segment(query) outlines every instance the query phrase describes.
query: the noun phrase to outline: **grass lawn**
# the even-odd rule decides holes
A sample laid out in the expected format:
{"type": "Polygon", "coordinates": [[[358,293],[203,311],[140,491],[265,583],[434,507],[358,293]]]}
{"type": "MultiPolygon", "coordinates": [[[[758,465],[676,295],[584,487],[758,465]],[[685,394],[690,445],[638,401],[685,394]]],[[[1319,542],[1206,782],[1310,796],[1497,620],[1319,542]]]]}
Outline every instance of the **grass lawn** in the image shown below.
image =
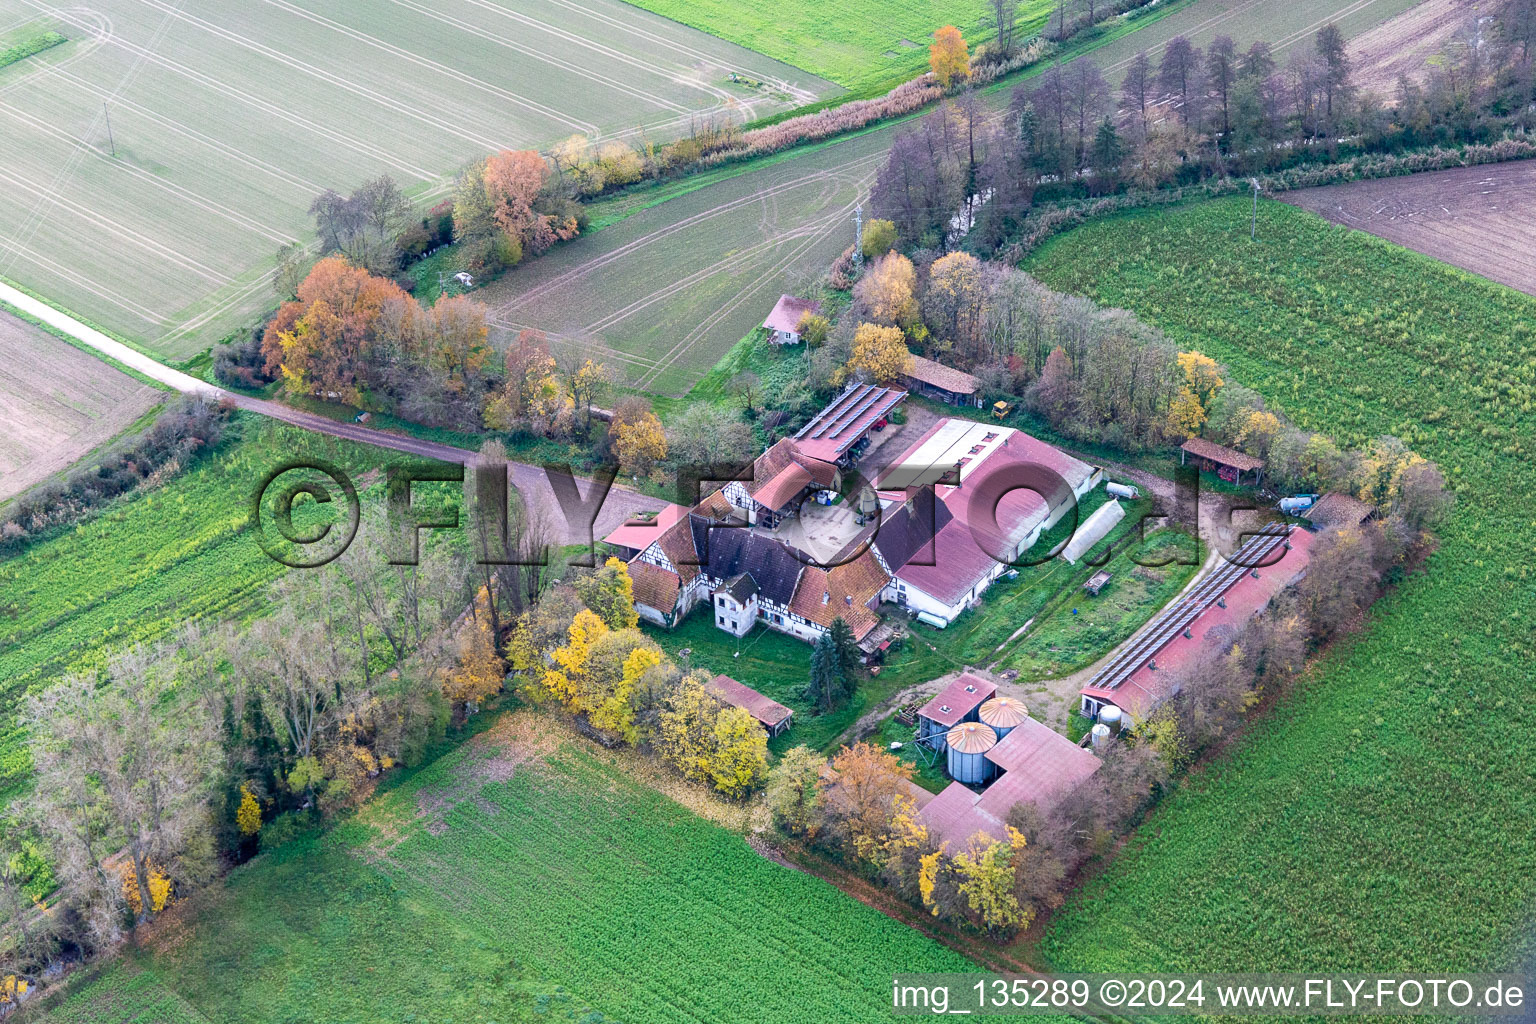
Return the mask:
{"type": "Polygon", "coordinates": [[[1248,239],[1249,200],[1239,197],[1100,220],[1046,243],[1025,265],[1047,284],[1136,312],[1166,331],[1174,343],[1212,355],[1302,426],[1352,445],[1392,432],[1445,469],[1458,501],[1427,564],[1374,607],[1363,632],[1328,651],[1310,681],[1252,728],[1225,756],[1182,783],[1108,869],[1057,915],[1040,946],[1049,962],[1068,970],[1301,970],[1320,963],[1337,970],[1496,969],[1516,963],[1515,941],[1536,902],[1536,791],[1531,787],[1529,741],[1536,717],[1530,698],[1536,631],[1529,552],[1536,548],[1536,527],[1527,498],[1536,394],[1531,372],[1535,299],[1283,204],[1260,203],[1256,244],[1248,239]]]}
{"type": "MultiPolygon", "coordinates": [[[[854,90],[883,87],[919,73],[927,67],[931,34],[946,23],[958,26],[972,46],[988,36],[989,8],[982,0],[947,0],[939,4],[910,2],[878,3],[873,0],[855,0],[834,6],[818,5],[801,0],[778,4],[765,0],[641,0],[640,6],[744,46],[854,90]]],[[[1023,0],[1017,14],[1020,37],[1038,32],[1052,9],[1051,0],[1023,0]]]]}
{"type": "Polygon", "coordinates": [[[858,1022],[887,1019],[892,972],[974,970],[964,958],[813,877],[763,858],[736,833],[694,814],[536,720],[519,725],[514,714],[418,771],[398,776],[353,818],[327,833],[296,840],[235,870],[224,885],[194,899],[143,943],[74,985],[44,1019],[60,1024],[154,1021],[236,1024],[277,1021],[422,1022],[624,1021],[628,1024],[682,1024],[689,1021],[858,1022]]]}
{"type": "Polygon", "coordinates": [[[998,660],[996,668],[1018,670],[1020,682],[1056,678],[1092,664],[1122,642],[1165,605],[1183,588],[1198,568],[1194,537],[1171,530],[1160,530],[1115,556],[1105,567],[1114,577],[1096,596],[1078,590],[1039,619],[998,660]],[[1174,559],[1161,567],[1141,564],[1166,559],[1174,559]]]}
{"type": "Polygon", "coordinates": [[[825,750],[868,708],[894,691],[885,672],[877,677],[862,676],[858,692],[847,704],[827,714],[816,715],[802,695],[809,677],[811,645],[761,624],[740,640],[713,626],[707,607],[696,610],[671,632],[642,623],[645,630],[678,664],[728,675],[795,711],[792,728],[770,741],[770,749],[775,755],[798,744],[825,750]],[[692,651],[686,660],[678,654],[684,647],[692,651]]]}
{"type": "Polygon", "coordinates": [[[879,729],[868,737],[868,742],[882,748],[888,748],[891,742],[899,742],[903,744],[902,748],[892,752],[898,759],[912,768],[914,781],[927,790],[937,793],[951,782],[946,770],[946,761],[942,754],[937,755],[915,744],[915,726],[899,722],[894,712],[883,721],[879,729]]]}

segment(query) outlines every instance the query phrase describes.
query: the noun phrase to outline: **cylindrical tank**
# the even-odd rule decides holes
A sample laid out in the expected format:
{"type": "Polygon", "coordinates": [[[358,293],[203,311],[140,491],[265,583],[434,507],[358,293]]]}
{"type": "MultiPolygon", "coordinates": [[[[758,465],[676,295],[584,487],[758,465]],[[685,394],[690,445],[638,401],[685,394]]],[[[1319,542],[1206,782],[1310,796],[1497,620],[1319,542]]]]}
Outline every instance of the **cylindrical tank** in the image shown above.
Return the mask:
{"type": "Polygon", "coordinates": [[[1093,749],[1096,751],[1102,750],[1109,742],[1111,737],[1111,732],[1108,726],[1100,723],[1093,726],[1091,733],[1091,741],[1093,749]]]}
{"type": "Polygon", "coordinates": [[[1298,515],[1311,507],[1315,499],[1309,495],[1298,495],[1281,499],[1279,503],[1279,509],[1285,514],[1298,515]]]}
{"type": "Polygon", "coordinates": [[[1105,704],[1101,708],[1097,717],[1098,723],[1107,727],[1112,734],[1120,731],[1124,724],[1124,716],[1122,710],[1113,704],[1105,704]]]}
{"type": "Polygon", "coordinates": [[[1105,486],[1106,492],[1113,496],[1134,500],[1139,497],[1139,489],[1132,485],[1122,484],[1114,482],[1107,482],[1105,486]]]}
{"type": "Polygon", "coordinates": [[[981,722],[964,722],[951,729],[946,738],[948,747],[947,760],[948,771],[952,778],[963,783],[980,784],[990,776],[991,765],[984,755],[996,745],[997,737],[991,727],[981,722]]]}
{"type": "Polygon", "coordinates": [[[877,493],[870,487],[864,487],[859,490],[858,505],[858,512],[864,515],[872,515],[879,511],[880,503],[877,493]]]}
{"type": "Polygon", "coordinates": [[[993,729],[999,741],[1007,735],[1011,730],[1024,722],[1028,717],[1028,712],[1024,703],[1018,699],[1006,696],[997,696],[983,703],[979,710],[980,721],[993,729]]]}

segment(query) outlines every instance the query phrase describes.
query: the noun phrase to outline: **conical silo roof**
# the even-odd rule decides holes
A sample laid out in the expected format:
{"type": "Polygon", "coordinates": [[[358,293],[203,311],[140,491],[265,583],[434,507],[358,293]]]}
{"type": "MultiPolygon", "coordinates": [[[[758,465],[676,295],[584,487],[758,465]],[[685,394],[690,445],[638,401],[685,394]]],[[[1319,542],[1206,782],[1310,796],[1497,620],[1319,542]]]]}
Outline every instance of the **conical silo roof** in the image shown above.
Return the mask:
{"type": "Polygon", "coordinates": [[[979,710],[979,715],[982,722],[996,729],[1011,729],[1024,723],[1029,717],[1026,705],[1016,698],[1005,696],[997,696],[982,704],[979,710]]]}
{"type": "Polygon", "coordinates": [[[979,754],[990,750],[997,742],[996,734],[990,726],[979,722],[964,722],[951,729],[946,738],[949,747],[957,752],[967,754],[979,754]]]}

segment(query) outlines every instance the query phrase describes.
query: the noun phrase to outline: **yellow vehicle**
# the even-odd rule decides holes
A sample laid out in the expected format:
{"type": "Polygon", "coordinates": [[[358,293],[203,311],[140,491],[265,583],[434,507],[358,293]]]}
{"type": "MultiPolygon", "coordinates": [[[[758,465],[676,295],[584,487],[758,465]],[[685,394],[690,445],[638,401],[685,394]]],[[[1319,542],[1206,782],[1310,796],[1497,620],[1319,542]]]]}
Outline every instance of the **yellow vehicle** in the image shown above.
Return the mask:
{"type": "Polygon", "coordinates": [[[1003,420],[1011,411],[1011,407],[1007,401],[998,401],[993,404],[992,413],[995,419],[1003,420]]]}

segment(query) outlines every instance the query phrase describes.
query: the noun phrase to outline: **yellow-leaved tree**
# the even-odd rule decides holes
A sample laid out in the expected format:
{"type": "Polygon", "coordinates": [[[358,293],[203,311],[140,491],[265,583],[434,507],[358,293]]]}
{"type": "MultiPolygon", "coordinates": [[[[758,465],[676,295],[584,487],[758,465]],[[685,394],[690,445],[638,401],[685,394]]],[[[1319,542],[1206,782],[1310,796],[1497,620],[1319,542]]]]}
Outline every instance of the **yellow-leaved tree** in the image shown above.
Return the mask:
{"type": "Polygon", "coordinates": [[[899,253],[891,251],[877,259],[854,286],[855,306],[866,319],[877,324],[906,326],[917,320],[919,309],[915,293],[916,283],[915,269],[910,259],[899,253]]]}
{"type": "Polygon", "coordinates": [[[719,712],[714,724],[713,749],[710,759],[709,772],[716,789],[732,798],[742,798],[760,785],[768,772],[768,757],[765,731],[750,713],[741,708],[727,707],[719,712]]]}
{"type": "Polygon", "coordinates": [[[969,71],[968,48],[959,29],[952,25],[947,25],[935,31],[933,43],[930,48],[930,66],[936,80],[941,87],[947,89],[952,83],[967,76],[969,71]]]}
{"type": "Polygon", "coordinates": [[[1000,842],[982,833],[973,836],[967,848],[953,856],[954,867],[959,877],[958,890],[981,925],[994,936],[1008,934],[1018,929],[1027,928],[1033,918],[1033,909],[1020,903],[1016,890],[1016,859],[1023,856],[1026,843],[1023,834],[1010,826],[1007,830],[1008,839],[1000,842]]]}
{"type": "MultiPolygon", "coordinates": [[[[151,866],[148,876],[148,886],[150,893],[150,908],[153,913],[159,913],[171,900],[172,883],[169,877],[159,867],[151,866]]],[[[143,903],[136,875],[130,863],[121,868],[122,889],[124,897],[136,917],[143,913],[143,903]]]]}
{"type": "Polygon", "coordinates": [[[262,822],[262,817],[259,804],[247,784],[243,783],[240,788],[241,798],[237,811],[236,818],[237,827],[241,834],[248,837],[256,835],[260,830],[262,822]]]}
{"type": "Polygon", "coordinates": [[[608,632],[609,628],[597,614],[584,608],[575,615],[567,631],[567,642],[553,650],[550,655],[555,667],[545,671],[544,686],[572,712],[587,711],[587,669],[593,645],[599,637],[608,632]]]}
{"type": "Polygon", "coordinates": [[[625,658],[619,680],[589,713],[593,726],[618,734],[627,744],[634,745],[639,741],[639,729],[637,725],[633,699],[642,676],[650,669],[661,664],[663,660],[663,653],[653,647],[636,647],[625,658]]]}
{"type": "Polygon", "coordinates": [[[505,663],[498,653],[491,625],[487,592],[483,586],[476,598],[474,612],[464,622],[457,635],[458,651],[455,664],[445,672],[442,687],[443,694],[452,704],[455,721],[461,722],[486,698],[498,692],[502,687],[506,669],[505,663]]]}
{"type": "Polygon", "coordinates": [[[851,354],[845,369],[845,377],[863,373],[876,382],[896,381],[911,369],[913,360],[902,331],[895,327],[885,327],[865,322],[856,329],[851,354]]]}
{"type": "Polygon", "coordinates": [[[708,674],[695,671],[685,676],[667,700],[658,718],[657,747],[663,757],[689,779],[702,782],[711,782],[716,720],[720,713],[719,703],[704,685],[708,674]]]}
{"type": "Polygon", "coordinates": [[[1186,440],[1197,436],[1207,419],[1207,415],[1197,396],[1189,388],[1183,387],[1170,403],[1168,414],[1169,433],[1186,440]]]}
{"type": "Polygon", "coordinates": [[[633,585],[626,563],[615,557],[609,557],[599,569],[579,576],[575,581],[575,588],[583,603],[611,629],[626,629],[638,625],[638,615],[634,608],[633,585]]]}
{"type": "Polygon", "coordinates": [[[666,435],[663,426],[654,413],[646,412],[636,420],[619,424],[616,428],[614,446],[622,471],[633,476],[648,475],[660,461],[666,458],[668,451],[666,435]]]}

